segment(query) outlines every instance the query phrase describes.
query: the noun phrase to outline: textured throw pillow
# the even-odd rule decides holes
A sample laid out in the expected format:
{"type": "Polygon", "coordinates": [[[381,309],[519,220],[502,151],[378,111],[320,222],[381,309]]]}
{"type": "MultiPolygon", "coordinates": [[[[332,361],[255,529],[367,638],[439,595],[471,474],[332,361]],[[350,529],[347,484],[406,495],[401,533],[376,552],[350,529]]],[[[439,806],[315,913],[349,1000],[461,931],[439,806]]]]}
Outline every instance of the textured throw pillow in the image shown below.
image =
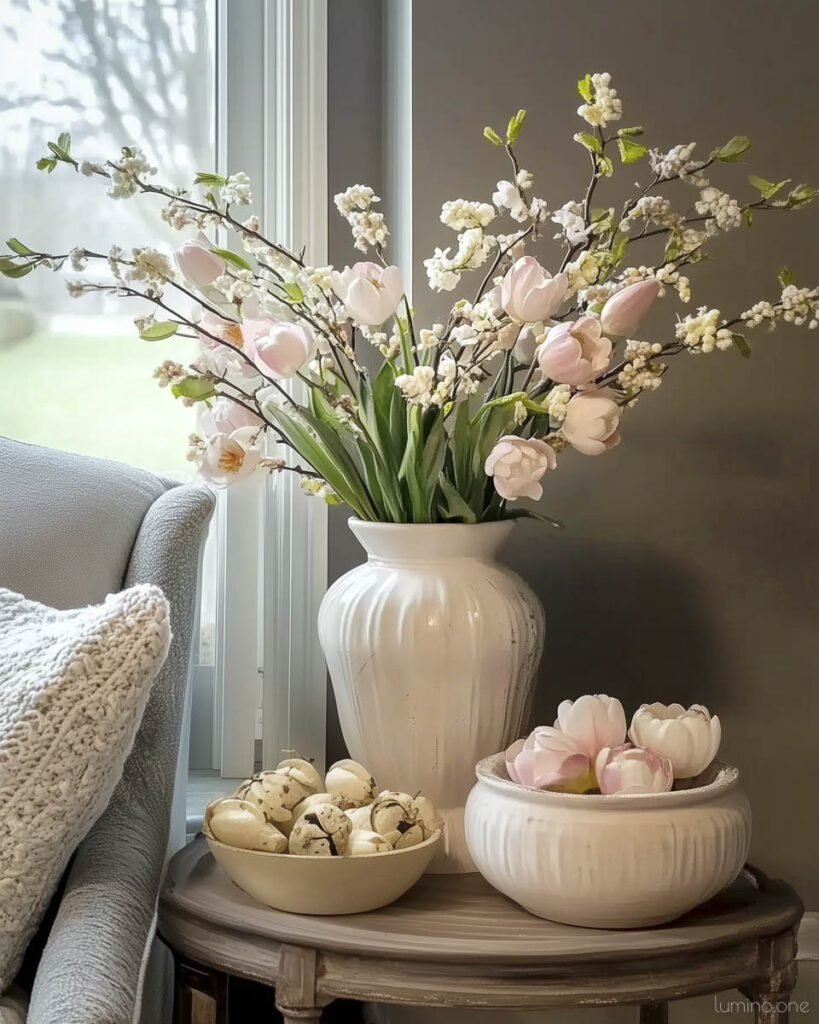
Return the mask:
{"type": "Polygon", "coordinates": [[[58,612],[0,587],[0,994],[11,984],[27,946],[73,852],[108,803],[133,744],[151,686],[166,657],[171,637],[168,604],[159,588],[142,585],[108,597],[101,606],[58,612]]]}

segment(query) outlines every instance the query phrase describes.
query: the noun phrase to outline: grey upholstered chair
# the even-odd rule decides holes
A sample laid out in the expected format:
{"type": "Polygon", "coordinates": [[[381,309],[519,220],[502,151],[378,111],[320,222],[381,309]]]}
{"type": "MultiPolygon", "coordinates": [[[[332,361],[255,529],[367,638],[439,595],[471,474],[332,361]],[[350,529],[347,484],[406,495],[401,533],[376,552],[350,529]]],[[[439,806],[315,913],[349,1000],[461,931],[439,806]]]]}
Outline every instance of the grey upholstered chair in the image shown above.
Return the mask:
{"type": "Polygon", "coordinates": [[[0,585],[57,608],[77,607],[96,602],[128,585],[149,581],[161,587],[170,602],[173,637],[168,658],[155,684],[134,747],[108,809],[79,846],[44,934],[44,950],[30,950],[28,981],[32,990],[28,1024],[125,1024],[135,1019],[152,938],[158,891],[166,857],[181,730],[186,708],[186,690],[200,555],[214,496],[205,487],[176,484],[122,464],[74,455],[0,438],[0,585]]]}

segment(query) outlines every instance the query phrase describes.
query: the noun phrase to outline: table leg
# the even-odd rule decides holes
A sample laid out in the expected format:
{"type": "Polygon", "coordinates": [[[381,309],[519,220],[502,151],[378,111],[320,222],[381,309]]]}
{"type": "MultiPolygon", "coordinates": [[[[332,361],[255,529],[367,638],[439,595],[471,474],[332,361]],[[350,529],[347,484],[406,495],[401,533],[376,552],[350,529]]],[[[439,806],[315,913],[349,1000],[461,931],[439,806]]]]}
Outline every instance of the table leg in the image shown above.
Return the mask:
{"type": "Polygon", "coordinates": [[[788,1024],[790,1016],[789,1011],[791,996],[797,980],[796,948],[795,933],[793,929],[771,938],[763,940],[760,944],[760,960],[765,968],[765,975],[756,984],[741,988],[742,993],[754,1004],[756,1024],[788,1024]]]}
{"type": "Polygon", "coordinates": [[[663,1003],[643,1004],[640,1008],[640,1024],[668,1024],[668,1002],[663,1003]]]}
{"type": "Polygon", "coordinates": [[[283,1006],[277,1003],[277,1008],[282,1015],[284,1024],[301,1024],[301,1022],[310,1021],[320,1022],[322,1012],[322,1008],[295,1008],[283,1006]]]}

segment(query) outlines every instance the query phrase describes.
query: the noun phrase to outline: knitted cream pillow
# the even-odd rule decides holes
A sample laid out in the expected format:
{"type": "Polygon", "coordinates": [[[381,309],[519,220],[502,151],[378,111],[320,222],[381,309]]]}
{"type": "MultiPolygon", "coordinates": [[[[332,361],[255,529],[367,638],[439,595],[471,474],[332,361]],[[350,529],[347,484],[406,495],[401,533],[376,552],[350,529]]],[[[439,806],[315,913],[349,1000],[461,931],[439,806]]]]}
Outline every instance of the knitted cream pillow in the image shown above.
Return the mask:
{"type": "Polygon", "coordinates": [[[106,808],[132,746],[152,684],[167,655],[171,635],[168,604],[159,588],[143,585],[109,597],[100,606],[58,612],[0,587],[0,995],[13,980],[24,952],[76,846],[106,808]]]}

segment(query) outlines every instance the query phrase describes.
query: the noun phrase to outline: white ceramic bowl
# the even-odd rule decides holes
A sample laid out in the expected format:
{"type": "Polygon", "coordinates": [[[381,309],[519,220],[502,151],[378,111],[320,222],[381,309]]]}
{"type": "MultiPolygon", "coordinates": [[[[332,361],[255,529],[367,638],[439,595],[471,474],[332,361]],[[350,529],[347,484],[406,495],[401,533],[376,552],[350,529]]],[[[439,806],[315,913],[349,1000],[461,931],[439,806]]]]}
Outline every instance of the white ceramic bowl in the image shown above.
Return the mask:
{"type": "Polygon", "coordinates": [[[479,870],[493,886],[537,916],[572,925],[607,928],[640,928],[670,921],[712,897],[737,876],[747,857],[752,822],[749,803],[739,786],[737,768],[716,762],[688,788],[666,793],[611,796],[547,792],[513,783],[506,772],[503,752],[482,760],[476,767],[477,782],[466,804],[466,836],[469,850],[479,870]]]}
{"type": "Polygon", "coordinates": [[[211,852],[230,879],[243,891],[268,906],[292,913],[324,915],[345,915],[374,910],[395,901],[413,886],[423,874],[435,853],[441,837],[440,831],[416,846],[394,851],[350,857],[301,856],[239,849],[216,840],[205,825],[204,830],[211,852]]]}

